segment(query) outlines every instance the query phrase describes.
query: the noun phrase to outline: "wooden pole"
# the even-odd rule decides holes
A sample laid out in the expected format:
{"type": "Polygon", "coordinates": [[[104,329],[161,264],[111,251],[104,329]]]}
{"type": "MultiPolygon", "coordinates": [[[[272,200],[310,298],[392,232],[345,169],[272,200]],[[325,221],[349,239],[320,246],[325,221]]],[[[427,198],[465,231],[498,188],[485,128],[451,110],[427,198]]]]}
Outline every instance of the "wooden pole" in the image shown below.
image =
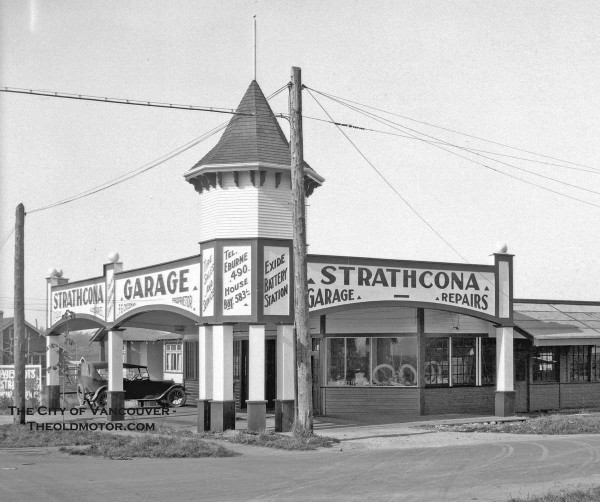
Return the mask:
{"type": "Polygon", "coordinates": [[[306,252],[306,219],[304,177],[303,144],[302,122],[301,69],[297,67],[292,67],[290,100],[289,104],[291,123],[290,144],[291,150],[292,210],[295,287],[294,305],[295,309],[297,388],[297,407],[296,418],[297,432],[313,432],[312,384],[311,355],[307,277],[306,252]]]}
{"type": "Polygon", "coordinates": [[[24,285],[24,219],[25,213],[23,204],[19,204],[16,209],[15,238],[14,291],[14,352],[15,384],[13,396],[14,402],[14,406],[17,407],[18,413],[14,418],[15,423],[25,424],[25,353],[24,349],[25,333],[24,285]]]}

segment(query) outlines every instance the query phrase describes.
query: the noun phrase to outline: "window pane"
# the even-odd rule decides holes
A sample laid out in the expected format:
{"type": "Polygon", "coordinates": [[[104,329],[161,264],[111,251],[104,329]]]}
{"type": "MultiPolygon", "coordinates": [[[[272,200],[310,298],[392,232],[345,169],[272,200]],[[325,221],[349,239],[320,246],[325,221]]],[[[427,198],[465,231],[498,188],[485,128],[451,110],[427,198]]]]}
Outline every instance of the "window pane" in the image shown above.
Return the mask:
{"type": "Polygon", "coordinates": [[[482,361],[481,359],[482,369],[481,384],[486,385],[495,384],[496,380],[496,340],[493,338],[482,338],[481,341],[482,361]]]}
{"type": "Polygon", "coordinates": [[[328,372],[327,385],[345,385],[345,338],[330,338],[328,341],[328,372]]]}
{"type": "Polygon", "coordinates": [[[558,381],[558,349],[555,347],[536,347],[533,364],[533,377],[534,381],[558,381]]]}
{"type": "Polygon", "coordinates": [[[571,346],[568,353],[569,381],[589,381],[590,373],[590,369],[589,356],[590,350],[588,346],[571,346]]]}
{"type": "Polygon", "coordinates": [[[591,381],[600,381],[600,346],[591,346],[591,381]]]}
{"type": "Polygon", "coordinates": [[[452,338],[452,379],[453,385],[475,385],[476,381],[476,338],[452,338]]]}
{"type": "Polygon", "coordinates": [[[417,361],[418,357],[417,348],[417,341],[416,337],[403,337],[401,338],[376,338],[372,339],[373,362],[372,385],[377,386],[417,386],[417,361]]]}
{"type": "Polygon", "coordinates": [[[370,385],[369,377],[370,373],[370,338],[359,338],[346,338],[346,385],[366,386],[370,385]]]}
{"type": "Polygon", "coordinates": [[[449,381],[449,365],[448,338],[434,338],[425,340],[425,363],[424,368],[426,385],[448,385],[449,381]]]}

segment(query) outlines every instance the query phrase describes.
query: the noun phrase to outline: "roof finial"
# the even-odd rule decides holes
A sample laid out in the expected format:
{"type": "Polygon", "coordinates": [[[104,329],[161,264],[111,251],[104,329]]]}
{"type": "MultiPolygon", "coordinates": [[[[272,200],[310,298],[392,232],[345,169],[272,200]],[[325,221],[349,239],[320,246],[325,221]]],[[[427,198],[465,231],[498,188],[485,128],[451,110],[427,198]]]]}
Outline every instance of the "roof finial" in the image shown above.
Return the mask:
{"type": "Polygon", "coordinates": [[[257,70],[256,72],[257,64],[257,42],[256,44],[257,39],[256,20],[256,15],[254,15],[254,66],[254,80],[256,80],[257,70]]]}

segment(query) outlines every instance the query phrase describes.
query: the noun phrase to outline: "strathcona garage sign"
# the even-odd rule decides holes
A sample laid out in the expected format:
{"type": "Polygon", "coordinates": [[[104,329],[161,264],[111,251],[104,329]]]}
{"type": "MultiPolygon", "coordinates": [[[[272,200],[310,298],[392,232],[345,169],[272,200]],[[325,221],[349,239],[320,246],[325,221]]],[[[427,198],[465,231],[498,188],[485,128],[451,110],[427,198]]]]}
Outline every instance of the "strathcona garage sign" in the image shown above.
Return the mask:
{"type": "Polygon", "coordinates": [[[480,266],[476,267],[445,264],[414,262],[391,262],[387,265],[385,259],[374,265],[372,260],[351,259],[343,263],[326,263],[308,262],[309,307],[311,311],[358,303],[396,301],[447,305],[495,316],[495,276],[493,267],[480,266]]]}

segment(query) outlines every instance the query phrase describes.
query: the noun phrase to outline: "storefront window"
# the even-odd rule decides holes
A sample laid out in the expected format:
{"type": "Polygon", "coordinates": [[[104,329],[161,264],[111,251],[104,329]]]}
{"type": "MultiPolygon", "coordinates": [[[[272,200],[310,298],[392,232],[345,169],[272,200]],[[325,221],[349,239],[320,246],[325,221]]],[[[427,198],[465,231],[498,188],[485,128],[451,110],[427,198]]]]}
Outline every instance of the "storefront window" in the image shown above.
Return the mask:
{"type": "Polygon", "coordinates": [[[449,381],[449,357],[448,338],[434,338],[426,340],[425,353],[425,383],[428,385],[448,385],[449,381]]]}
{"type": "Polygon", "coordinates": [[[454,337],[452,340],[452,381],[453,385],[475,385],[476,381],[476,338],[458,338],[454,337]]]}
{"type": "Polygon", "coordinates": [[[481,341],[481,385],[488,385],[495,384],[496,380],[496,340],[493,338],[482,338],[481,341]]]}
{"type": "Polygon", "coordinates": [[[370,338],[346,338],[346,385],[365,386],[370,385],[369,374],[370,376],[370,338]]]}
{"type": "Polygon", "coordinates": [[[418,384],[417,374],[418,346],[416,337],[395,337],[383,338],[350,337],[346,338],[328,338],[327,373],[327,384],[335,386],[414,386],[418,384]]]}
{"type": "Polygon", "coordinates": [[[554,382],[558,381],[558,347],[537,347],[533,359],[533,380],[537,381],[554,382]]]}
{"type": "Polygon", "coordinates": [[[417,386],[417,364],[418,354],[416,337],[404,337],[402,338],[372,338],[372,345],[373,361],[372,384],[376,386],[417,386]]]}
{"type": "Polygon", "coordinates": [[[327,381],[328,385],[345,385],[346,378],[345,373],[345,338],[330,338],[328,341],[328,376],[327,381]]]}

